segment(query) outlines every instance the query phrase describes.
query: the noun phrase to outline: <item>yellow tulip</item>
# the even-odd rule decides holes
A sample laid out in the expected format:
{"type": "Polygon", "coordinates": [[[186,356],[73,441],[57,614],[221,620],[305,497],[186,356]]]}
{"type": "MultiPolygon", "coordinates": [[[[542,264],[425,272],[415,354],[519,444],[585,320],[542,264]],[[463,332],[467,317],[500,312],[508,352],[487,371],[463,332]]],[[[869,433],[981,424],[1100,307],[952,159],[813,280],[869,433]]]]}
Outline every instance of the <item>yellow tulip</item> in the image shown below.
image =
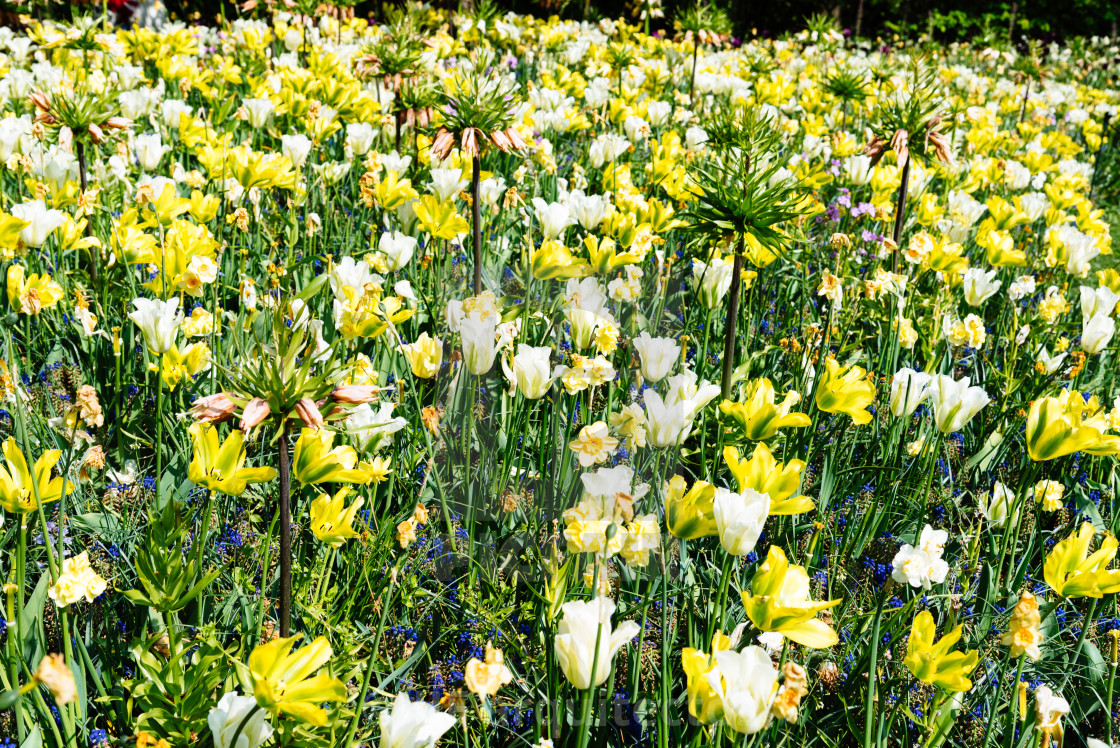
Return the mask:
{"type": "Polygon", "coordinates": [[[1060,595],[1068,599],[1080,597],[1100,598],[1104,595],[1120,591],[1120,569],[1111,570],[1107,568],[1117,553],[1118,541],[1112,534],[1107,534],[1096,553],[1089,554],[1090,544],[1095,534],[1094,526],[1087,522],[1082,524],[1078,532],[1057,543],[1045,559],[1043,572],[1046,583],[1060,595]]]}
{"type": "Polygon", "coordinates": [[[875,387],[867,379],[867,372],[859,366],[841,367],[835,359],[829,358],[826,363],[826,370],[816,392],[816,405],[822,411],[832,413],[843,413],[851,416],[854,424],[861,425],[869,423],[872,419],[872,414],[865,409],[874,401],[876,393],[875,387]]]}
{"type": "Polygon", "coordinates": [[[426,332],[421,334],[414,343],[401,345],[399,350],[404,354],[409,363],[414,376],[421,379],[430,379],[438,373],[442,359],[443,352],[442,341],[436,338],[431,338],[426,332]]]}
{"type": "Polygon", "coordinates": [[[979,659],[978,650],[964,651],[949,651],[961,638],[962,626],[958,625],[935,644],[936,628],[931,614],[924,610],[914,618],[904,663],[914,676],[924,683],[939,686],[947,691],[962,692],[972,689],[972,681],[967,677],[977,666],[979,659]]]}
{"type": "Polygon", "coordinates": [[[787,392],[781,404],[775,404],[775,392],[771,381],[766,377],[746,383],[744,401],[740,403],[724,400],[719,406],[722,413],[736,420],[743,428],[747,439],[758,441],[770,439],[782,428],[803,428],[812,424],[806,413],[789,411],[800,401],[800,395],[794,391],[787,392]]]}
{"type": "Polygon", "coordinates": [[[193,457],[188,470],[188,479],[197,485],[232,496],[240,496],[250,483],[270,482],[278,473],[271,467],[244,468],[247,456],[244,444],[244,433],[235,429],[220,445],[217,430],[211,423],[198,422],[188,428],[193,440],[193,457]]]}
{"type": "Polygon", "coordinates": [[[584,245],[588,251],[591,269],[595,274],[606,275],[615,270],[626,265],[640,263],[642,259],[641,253],[629,252],[618,253],[616,244],[611,238],[602,238],[590,235],[584,239],[584,245]]]}
{"type": "Polygon", "coordinates": [[[682,664],[686,677],[686,685],[689,713],[703,724],[713,724],[722,718],[724,713],[722,699],[713,687],[709,679],[709,674],[718,670],[713,651],[712,655],[693,648],[683,648],[681,656],[682,664]]]}
{"type": "MultiPolygon", "coordinates": [[[[199,342],[188,345],[181,352],[176,345],[172,344],[171,348],[163,355],[162,372],[162,380],[172,392],[183,379],[189,382],[200,373],[208,369],[210,365],[211,352],[208,346],[204,343],[199,342]]],[[[153,371],[159,371],[160,367],[153,363],[151,367],[153,371]]]]}
{"type": "Polygon", "coordinates": [[[813,648],[827,648],[837,643],[838,636],[831,626],[816,617],[817,613],[841,603],[840,599],[817,602],[810,600],[809,578],[804,567],[790,564],[784,552],[778,547],[772,544],[766,559],[753,578],[750,591],[741,593],[748,617],[757,629],[768,632],[779,632],[794,642],[813,648]]]}
{"type": "Polygon", "coordinates": [[[714,535],[718,532],[714,518],[713,507],[715,488],[712,484],[698,479],[686,492],[687,483],[682,476],[677,475],[670,480],[667,487],[664,500],[666,523],[671,534],[681,539],[695,539],[714,535]]]}
{"type": "Polygon", "coordinates": [[[986,258],[989,263],[995,267],[1008,266],[1025,266],[1029,263],[1026,254],[1021,250],[1016,250],[1014,239],[1008,232],[995,229],[986,229],[978,232],[976,241],[978,245],[987,250],[986,258]]]}
{"type": "Polygon", "coordinates": [[[469,231],[470,227],[464,218],[456,212],[454,202],[450,200],[441,203],[436,195],[426,195],[419,198],[413,205],[414,210],[419,221],[418,227],[435,238],[450,240],[469,231]]]}
{"type": "Polygon", "coordinates": [[[4,464],[0,464],[0,505],[8,512],[14,514],[26,514],[37,510],[38,506],[58,500],[63,494],[64,483],[67,496],[75,489],[73,483],[60,476],[51,478],[52,470],[61,458],[61,450],[46,450],[34,464],[34,478],[25,457],[13,438],[9,438],[3,443],[4,464]]]}
{"type": "Polygon", "coordinates": [[[760,442],[750,460],[740,460],[738,448],[731,446],[724,448],[723,459],[738,483],[740,493],[749,488],[770,495],[770,515],[792,515],[811,511],[815,506],[812,500],[802,495],[795,495],[800,486],[801,474],[805,467],[804,461],[795,459],[785,463],[777,462],[768,447],[760,442]]]}
{"type": "Polygon", "coordinates": [[[1101,407],[1095,395],[1087,400],[1076,390],[1066,390],[1056,397],[1039,398],[1032,403],[1028,416],[1026,428],[1026,437],[1029,457],[1035,461],[1044,461],[1081,451],[1100,456],[1120,454],[1120,436],[1105,433],[1109,426],[1108,414],[1101,407]]]}
{"type": "Polygon", "coordinates": [[[43,310],[56,304],[64,296],[63,288],[47,274],[26,276],[24,266],[17,264],[9,265],[7,276],[7,292],[9,303],[14,310],[22,314],[37,315],[43,310]]]}
{"type": "Polygon", "coordinates": [[[359,497],[348,507],[344,507],[344,502],[350,491],[350,487],[343,487],[330,498],[323,494],[314,499],[310,507],[310,527],[317,539],[334,548],[340,548],[347,539],[357,537],[358,533],[352,526],[356,513],[364,504],[364,497],[359,497]]]}
{"type": "Polygon", "coordinates": [[[282,712],[315,726],[324,726],[327,720],[326,711],[315,704],[327,701],[345,702],[347,695],[346,687],[341,681],[323,672],[311,675],[328,662],[333,653],[326,637],[319,637],[306,647],[291,654],[291,650],[298,637],[276,639],[255,648],[248,658],[248,664],[253,694],[259,706],[275,715],[282,712]]]}
{"type": "Polygon", "coordinates": [[[592,269],[587,261],[575,258],[567,247],[554,240],[545,240],[540,247],[532,252],[531,259],[531,267],[534,278],[540,280],[578,278],[589,274],[592,269]]]}
{"type": "Polygon", "coordinates": [[[388,170],[384,178],[376,184],[374,192],[377,201],[384,210],[393,210],[408,200],[416,200],[419,196],[408,179],[401,180],[396,171],[388,170]]]}
{"type": "Polygon", "coordinates": [[[366,484],[372,481],[372,467],[367,463],[358,464],[358,454],[352,447],[346,446],[331,447],[335,434],[325,429],[303,429],[294,447],[293,472],[298,481],[306,485],[328,482],[366,484]]]}

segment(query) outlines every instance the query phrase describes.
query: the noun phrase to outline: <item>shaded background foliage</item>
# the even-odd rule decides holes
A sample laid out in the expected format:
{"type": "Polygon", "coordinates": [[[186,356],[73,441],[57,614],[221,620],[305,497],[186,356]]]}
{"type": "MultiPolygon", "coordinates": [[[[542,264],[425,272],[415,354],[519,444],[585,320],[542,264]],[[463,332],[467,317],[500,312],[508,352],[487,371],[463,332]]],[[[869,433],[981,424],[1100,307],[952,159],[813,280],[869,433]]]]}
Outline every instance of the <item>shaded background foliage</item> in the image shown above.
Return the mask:
{"type": "MultiPolygon", "coordinates": [[[[1120,3],[1110,0],[855,0],[723,0],[719,3],[729,12],[737,37],[752,35],[777,36],[803,29],[807,18],[821,14],[832,17],[840,28],[869,38],[914,37],[925,33],[938,42],[964,41],[984,37],[1019,40],[1027,36],[1047,41],[1083,36],[1116,36],[1120,31],[1120,3]]],[[[565,18],[581,19],[585,5],[581,0],[494,0],[493,5],[500,9],[545,16],[557,14],[565,18]]],[[[202,17],[208,19],[223,13],[228,17],[236,15],[236,0],[162,0],[173,15],[180,18],[202,17]]],[[[587,5],[588,18],[634,16],[643,0],[595,0],[587,5]]],[[[1,3],[8,11],[66,14],[83,5],[101,6],[100,0],[80,2],[42,3],[1,3]]],[[[663,0],[665,17],[654,21],[652,28],[670,32],[675,11],[690,4],[693,0],[663,0]]],[[[380,18],[385,2],[345,0],[340,4],[353,7],[357,16],[380,18]]],[[[127,19],[131,11],[141,4],[139,0],[109,0],[108,5],[127,19]]],[[[457,8],[458,2],[437,1],[430,4],[447,8],[457,8]]]]}

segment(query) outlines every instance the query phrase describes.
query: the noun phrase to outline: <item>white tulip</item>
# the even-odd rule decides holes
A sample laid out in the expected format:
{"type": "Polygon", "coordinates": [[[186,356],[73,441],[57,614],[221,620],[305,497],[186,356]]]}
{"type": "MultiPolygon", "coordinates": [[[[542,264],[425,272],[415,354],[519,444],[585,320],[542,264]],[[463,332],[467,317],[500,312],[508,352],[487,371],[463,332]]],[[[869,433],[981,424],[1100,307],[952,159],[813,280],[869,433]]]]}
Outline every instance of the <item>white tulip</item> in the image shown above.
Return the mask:
{"type": "Polygon", "coordinates": [[[29,247],[36,248],[41,247],[53,231],[65,223],[65,214],[55,209],[48,209],[42,199],[13,205],[10,214],[21,220],[30,223],[20,231],[20,240],[29,247]]]}
{"type": "Polygon", "coordinates": [[[871,158],[865,155],[859,154],[849,157],[844,163],[844,167],[847,178],[851,185],[856,186],[863,186],[870,182],[875,168],[872,164],[871,158]]]}
{"type": "Polygon", "coordinates": [[[1080,305],[1082,313],[1083,323],[1100,314],[1111,316],[1120,300],[1120,295],[1104,285],[1096,289],[1085,286],[1080,286],[1080,305]]]}
{"type": "Polygon", "coordinates": [[[161,137],[158,133],[138,135],[135,139],[134,148],[137,159],[142,169],[146,171],[152,171],[156,169],[165,154],[170,151],[170,147],[162,144],[161,137]]]}
{"type": "Polygon", "coordinates": [[[568,195],[567,204],[569,210],[583,228],[589,231],[595,230],[612,212],[613,208],[608,198],[600,195],[585,195],[582,190],[575,190],[568,195]]]}
{"type": "Polygon", "coordinates": [[[179,304],[179,296],[164,301],[142,298],[132,300],[136,310],[129,314],[129,318],[140,328],[149,349],[153,354],[165,354],[175,343],[176,332],[179,327],[182,315],[178,308],[179,304]]]}
{"type": "Polygon", "coordinates": [[[896,373],[892,380],[890,396],[890,408],[893,415],[897,417],[911,416],[921,402],[931,395],[928,385],[932,379],[931,375],[908,368],[903,368],[896,373]]]}
{"type": "Polygon", "coordinates": [[[643,332],[631,342],[640,355],[642,377],[649,383],[656,383],[669,374],[680,355],[681,348],[677,342],[671,338],[661,337],[653,338],[647,332],[643,332]]]}
{"type": "Polygon", "coordinates": [[[355,437],[361,452],[374,453],[392,444],[392,435],[409,425],[406,418],[392,416],[396,403],[392,402],[382,402],[379,409],[375,411],[370,403],[363,403],[351,409],[344,423],[346,433],[355,437]]]}
{"type": "Polygon", "coordinates": [[[719,534],[721,546],[729,554],[735,556],[743,556],[753,551],[762,532],[770,507],[770,495],[748,488],[740,494],[722,487],[716,489],[713,505],[713,513],[719,534]]]}
{"type": "Polygon", "coordinates": [[[210,710],[207,722],[212,733],[215,748],[256,748],[267,740],[273,733],[273,727],[266,722],[267,712],[257,708],[257,703],[254,697],[240,695],[231,691],[224,694],[215,707],[210,710]],[[236,743],[233,743],[234,735],[238,735],[236,743]],[[252,716],[245,720],[252,711],[252,716]]]}
{"type": "Polygon", "coordinates": [[[162,102],[161,108],[162,120],[166,127],[177,130],[179,128],[181,116],[185,114],[190,115],[194,109],[181,100],[171,99],[167,99],[162,102]]]}
{"type": "MultiPolygon", "coordinates": [[[[996,481],[986,499],[982,498],[979,502],[979,508],[983,516],[990,522],[993,527],[1001,527],[1005,525],[1011,515],[1015,500],[1015,493],[1000,482],[996,481]]],[[[1012,525],[1017,523],[1012,519],[1012,525]]]]}
{"type": "Polygon", "coordinates": [[[496,351],[496,324],[492,319],[480,320],[472,316],[461,320],[460,327],[463,349],[463,358],[469,372],[473,375],[484,375],[491,369],[496,351]]]}
{"type": "Polygon", "coordinates": [[[762,647],[751,645],[738,652],[730,648],[715,653],[718,668],[708,674],[709,683],[719,697],[724,709],[724,718],[730,728],[739,734],[755,734],[767,727],[771,720],[771,709],[778,690],[778,673],[770,657],[762,647]]]}
{"type": "Polygon", "coordinates": [[[534,209],[534,214],[546,239],[558,239],[568,227],[576,223],[576,219],[571,217],[568,207],[560,203],[548,203],[538,197],[532,199],[534,209]]]}
{"type": "Polygon", "coordinates": [[[306,136],[301,134],[281,135],[281,153],[288,158],[296,169],[301,169],[306,163],[312,147],[312,141],[306,136]]]}
{"type": "Polygon", "coordinates": [[[733,261],[719,258],[713,260],[710,265],[698,260],[693,261],[691,284],[698,293],[703,307],[710,311],[718,307],[730,289],[732,279],[733,261]]]}
{"type": "Polygon", "coordinates": [[[461,169],[453,168],[431,168],[431,187],[442,203],[455,197],[466,187],[470,184],[469,180],[463,178],[461,169]]]}
{"type": "Polygon", "coordinates": [[[970,381],[967,377],[955,382],[950,375],[936,375],[929,384],[935,413],[935,424],[944,433],[959,431],[984,407],[990,402],[990,398],[981,387],[970,387],[970,381]]]}
{"type": "Polygon", "coordinates": [[[377,133],[369,123],[351,123],[346,126],[346,133],[345,144],[352,154],[356,156],[362,156],[369,152],[377,133]]]}
{"type": "Polygon", "coordinates": [[[251,98],[244,99],[242,103],[248,115],[247,120],[248,124],[254,129],[260,129],[264,127],[275,108],[275,104],[269,98],[251,98]]]}
{"type": "Polygon", "coordinates": [[[1100,353],[1108,346],[1116,331],[1116,322],[1107,313],[1099,312],[1092,318],[1083,322],[1083,328],[1081,340],[1081,349],[1091,356],[1100,353]]]}
{"type": "Polygon", "coordinates": [[[616,629],[612,627],[611,618],[615,611],[615,603],[607,597],[597,597],[589,601],[576,601],[565,603],[561,608],[563,616],[554,640],[556,657],[564,674],[576,689],[583,690],[605,684],[611,672],[613,660],[618,650],[637,635],[640,631],[638,624],[632,621],[623,621],[616,629]]]}
{"type": "Polygon", "coordinates": [[[425,701],[412,702],[405,692],[397,695],[391,709],[382,710],[379,715],[379,723],[381,731],[379,748],[431,748],[449,730],[456,725],[456,717],[440,710],[425,701]]]}
{"type": "Polygon", "coordinates": [[[552,350],[548,346],[536,347],[518,343],[517,352],[512,361],[512,366],[503,359],[503,370],[511,385],[510,394],[518,392],[528,399],[538,399],[544,396],[551,385],[552,381],[549,358],[552,350]]]}
{"type": "Polygon", "coordinates": [[[979,306],[996,293],[1003,283],[994,279],[998,274],[998,268],[987,272],[975,267],[967,269],[963,275],[963,283],[965,299],[970,306],[979,306]]]}
{"type": "Polygon", "coordinates": [[[417,240],[398,231],[382,233],[378,243],[378,250],[386,256],[388,269],[393,272],[399,270],[408,264],[417,246],[417,240]]]}

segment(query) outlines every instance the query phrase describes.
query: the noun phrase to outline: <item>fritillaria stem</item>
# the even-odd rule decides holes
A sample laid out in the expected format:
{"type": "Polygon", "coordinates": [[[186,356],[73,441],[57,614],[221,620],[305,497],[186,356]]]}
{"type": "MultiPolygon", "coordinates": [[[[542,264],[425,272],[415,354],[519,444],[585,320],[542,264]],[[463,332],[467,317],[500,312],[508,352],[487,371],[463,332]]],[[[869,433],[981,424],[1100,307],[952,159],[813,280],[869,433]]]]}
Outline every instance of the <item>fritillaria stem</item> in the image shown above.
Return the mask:
{"type": "Polygon", "coordinates": [[[726,321],[721,383],[722,397],[727,400],[730,393],[732,373],[734,369],[734,365],[737,331],[737,319],[739,308],[739,303],[744,245],[744,240],[741,235],[734,259],[729,296],[729,303],[726,321]]]}
{"type": "Polygon", "coordinates": [[[905,215],[905,211],[911,163],[911,159],[908,157],[903,167],[897,199],[893,233],[892,237],[895,244],[895,250],[892,256],[892,272],[898,273],[899,255],[898,248],[905,215]]]}
{"type": "Polygon", "coordinates": [[[480,197],[480,185],[481,163],[480,154],[476,152],[473,158],[471,193],[472,197],[473,250],[474,257],[473,282],[474,295],[478,296],[482,290],[482,244],[480,197]]]}
{"type": "Polygon", "coordinates": [[[279,569],[280,577],[279,623],[281,637],[288,637],[290,633],[291,587],[291,538],[289,450],[286,436],[280,439],[279,460],[279,481],[280,495],[279,499],[280,549],[279,569]]]}

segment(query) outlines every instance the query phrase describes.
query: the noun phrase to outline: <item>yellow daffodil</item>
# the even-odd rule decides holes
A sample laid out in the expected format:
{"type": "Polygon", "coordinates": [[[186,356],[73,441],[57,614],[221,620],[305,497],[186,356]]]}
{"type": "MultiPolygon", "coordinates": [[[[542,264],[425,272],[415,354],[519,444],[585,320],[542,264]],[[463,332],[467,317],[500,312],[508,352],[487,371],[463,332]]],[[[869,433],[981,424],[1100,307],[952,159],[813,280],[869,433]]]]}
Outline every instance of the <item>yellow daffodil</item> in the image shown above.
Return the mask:
{"type": "Polygon", "coordinates": [[[806,465],[803,461],[795,459],[783,464],[776,461],[769,449],[764,443],[760,443],[749,460],[740,460],[738,448],[731,446],[725,447],[722,457],[738,483],[740,493],[748,488],[770,495],[770,515],[792,515],[811,511],[815,506],[812,500],[802,495],[795,495],[800,485],[800,476],[806,465]]]}
{"type": "Polygon", "coordinates": [[[865,409],[874,401],[876,393],[874,385],[867,380],[867,372],[859,366],[843,367],[832,357],[826,360],[826,370],[818,386],[815,399],[817,407],[822,411],[832,413],[843,413],[851,416],[855,425],[863,425],[872,421],[872,414],[865,409]]]}
{"type": "Polygon", "coordinates": [[[1094,526],[1087,522],[1082,524],[1078,532],[1057,543],[1044,562],[1043,574],[1046,582],[1057,594],[1070,599],[1080,597],[1100,598],[1104,595],[1120,591],[1120,569],[1111,570],[1107,568],[1117,553],[1118,541],[1112,534],[1106,535],[1097,551],[1089,555],[1090,544],[1095,534],[1094,526]]]}
{"type": "Polygon", "coordinates": [[[273,714],[284,713],[315,726],[326,725],[327,715],[324,709],[316,705],[326,701],[344,701],[347,697],[346,687],[341,681],[323,672],[311,675],[328,662],[333,653],[330,645],[325,637],[318,637],[309,645],[293,653],[290,652],[298,637],[276,639],[255,648],[248,658],[248,666],[254,696],[258,705],[273,714]]]}
{"type": "Polygon", "coordinates": [[[1011,657],[1020,657],[1025,654],[1033,660],[1038,661],[1041,656],[1040,644],[1045,640],[1041,630],[1041,618],[1037,600],[1033,594],[1024,590],[1013,610],[1008,629],[1001,639],[1002,644],[1010,647],[1011,657]]]}
{"type": "Polygon", "coordinates": [[[683,476],[676,475],[668,482],[664,499],[666,523],[670,533],[679,538],[690,540],[715,535],[719,532],[715,522],[713,507],[716,487],[706,481],[698,480],[689,489],[683,476]]]}
{"type": "Polygon", "coordinates": [[[75,489],[72,481],[66,481],[62,476],[50,478],[52,470],[61,458],[61,450],[47,450],[35,461],[33,477],[23,453],[16,444],[15,439],[9,438],[2,444],[6,464],[0,465],[0,505],[6,511],[13,514],[26,514],[36,510],[39,505],[53,502],[62,497],[64,484],[67,496],[75,489]]]}
{"type": "Polygon", "coordinates": [[[328,482],[366,484],[372,480],[370,466],[366,463],[358,464],[358,454],[352,447],[346,446],[331,447],[335,434],[325,429],[303,429],[294,447],[293,472],[298,481],[306,485],[328,482]]]}
{"type": "Polygon", "coordinates": [[[64,295],[63,288],[47,274],[26,276],[24,266],[17,264],[9,265],[7,276],[7,292],[9,303],[13,310],[22,314],[37,315],[43,310],[55,305],[64,295]]]}
{"type": "Polygon", "coordinates": [[[267,482],[276,477],[277,471],[270,467],[244,467],[247,456],[244,444],[244,433],[239,430],[232,431],[225,441],[220,443],[217,430],[211,423],[198,422],[188,428],[193,440],[193,457],[188,470],[188,479],[200,486],[232,496],[240,496],[246,489],[248,484],[267,482]]]}
{"type": "Polygon", "coordinates": [[[818,613],[840,603],[840,599],[817,602],[810,600],[809,578],[804,567],[790,564],[784,552],[777,545],[771,545],[765,562],[759,567],[752,581],[751,590],[742,592],[743,602],[749,619],[758,629],[768,632],[779,632],[794,642],[813,648],[827,648],[837,643],[838,638],[831,626],[816,617],[818,613]]]}
{"type": "Polygon", "coordinates": [[[968,677],[978,664],[979,654],[977,650],[964,651],[949,651],[961,638],[962,626],[958,625],[935,644],[936,629],[932,615],[927,611],[923,611],[914,618],[904,663],[914,676],[924,683],[939,686],[947,691],[962,692],[971,690],[972,682],[968,677]]]}
{"type": "Polygon", "coordinates": [[[800,395],[794,391],[788,392],[780,404],[775,405],[775,391],[770,380],[765,377],[746,384],[743,403],[724,400],[719,406],[722,413],[736,420],[743,428],[747,439],[758,441],[770,439],[782,428],[802,428],[810,425],[811,421],[806,413],[790,411],[800,400],[800,395]]]}
{"type": "Polygon", "coordinates": [[[357,537],[358,533],[352,526],[356,513],[364,504],[364,497],[359,497],[348,507],[344,507],[344,502],[351,489],[343,486],[332,498],[322,494],[312,501],[310,508],[310,527],[317,539],[334,548],[340,548],[347,539],[357,537]]]}
{"type": "Polygon", "coordinates": [[[1041,397],[1032,403],[1027,419],[1026,434],[1028,453],[1033,461],[1044,461],[1082,451],[1096,455],[1120,455],[1120,436],[1105,433],[1109,425],[1108,416],[1094,396],[1087,400],[1076,390],[1066,390],[1056,397],[1041,397]]]}

